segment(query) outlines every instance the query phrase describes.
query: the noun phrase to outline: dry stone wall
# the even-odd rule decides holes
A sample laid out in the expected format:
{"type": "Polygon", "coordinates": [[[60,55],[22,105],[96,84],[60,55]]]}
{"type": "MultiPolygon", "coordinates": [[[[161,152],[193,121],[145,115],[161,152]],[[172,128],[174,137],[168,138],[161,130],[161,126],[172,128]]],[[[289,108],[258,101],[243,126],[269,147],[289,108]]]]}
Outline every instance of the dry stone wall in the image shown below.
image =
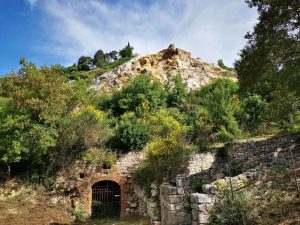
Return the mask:
{"type": "Polygon", "coordinates": [[[228,164],[214,153],[200,153],[192,156],[189,164],[187,174],[183,175],[178,175],[176,179],[176,184],[165,184],[161,185],[161,217],[162,225],[172,225],[185,224],[200,225],[209,224],[210,212],[214,205],[219,204],[224,188],[228,188],[231,181],[233,189],[237,189],[254,180],[264,178],[274,171],[276,167],[290,166],[291,158],[288,150],[291,146],[297,169],[300,165],[300,135],[288,135],[286,136],[281,136],[241,142],[226,145],[225,147],[232,156],[233,160],[239,167],[238,175],[232,175],[231,180],[228,176],[228,164]],[[196,193],[191,184],[195,180],[203,184],[201,193],[196,193]]]}
{"type": "Polygon", "coordinates": [[[182,175],[178,175],[176,178],[176,184],[172,185],[167,183],[162,184],[160,187],[160,195],[161,217],[161,221],[163,225],[187,225],[191,224],[192,220],[191,213],[191,208],[189,197],[190,181],[186,176],[182,175]]]}
{"type": "MultiPolygon", "coordinates": [[[[94,164],[89,164],[85,162],[79,161],[59,174],[57,181],[57,189],[62,189],[69,198],[73,207],[80,205],[87,215],[91,215],[92,189],[92,185],[100,181],[107,180],[113,181],[119,184],[121,189],[121,215],[124,216],[133,213],[138,213],[147,217],[148,215],[152,222],[161,219],[162,225],[170,225],[207,224],[209,219],[209,213],[214,204],[217,204],[220,198],[220,186],[229,186],[228,169],[224,160],[220,159],[215,152],[201,153],[191,156],[189,165],[186,174],[177,176],[173,183],[164,183],[160,186],[154,183],[151,187],[151,196],[147,198],[145,193],[139,186],[134,183],[133,176],[134,171],[140,166],[144,159],[140,152],[131,152],[120,156],[115,166],[109,169],[104,169],[94,164]],[[196,180],[202,184],[202,189],[201,193],[196,193],[191,184],[196,180]]],[[[286,148],[295,146],[293,151],[296,167],[299,168],[300,156],[300,135],[292,135],[267,138],[262,140],[257,140],[241,142],[236,143],[225,146],[233,156],[233,160],[240,165],[239,171],[239,175],[231,178],[235,187],[241,187],[245,182],[265,177],[277,165],[281,166],[290,163],[290,155],[286,148]],[[255,164],[250,163],[253,159],[257,159],[255,164]]]]}

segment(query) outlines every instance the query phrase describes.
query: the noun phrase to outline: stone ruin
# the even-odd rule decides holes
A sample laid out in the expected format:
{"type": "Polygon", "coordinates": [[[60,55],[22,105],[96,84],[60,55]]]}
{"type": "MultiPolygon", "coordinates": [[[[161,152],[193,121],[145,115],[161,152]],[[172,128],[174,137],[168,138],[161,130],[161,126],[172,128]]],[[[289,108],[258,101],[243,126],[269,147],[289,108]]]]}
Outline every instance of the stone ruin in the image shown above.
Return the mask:
{"type": "MultiPolygon", "coordinates": [[[[121,217],[135,213],[149,217],[151,221],[161,221],[161,225],[197,225],[209,223],[210,211],[214,206],[220,202],[220,187],[229,185],[229,179],[226,165],[223,160],[220,160],[214,152],[200,153],[191,156],[189,165],[186,174],[178,174],[172,182],[159,185],[155,183],[151,185],[151,197],[147,197],[141,187],[134,183],[133,176],[134,171],[142,164],[144,157],[140,152],[129,152],[118,159],[116,165],[109,169],[98,168],[94,166],[76,162],[72,167],[61,173],[57,180],[57,186],[62,187],[69,197],[73,207],[80,206],[87,215],[91,215],[92,193],[92,186],[97,182],[106,180],[115,182],[120,185],[121,195],[120,203],[121,211],[121,217]],[[192,187],[191,182],[195,179],[199,181],[205,181],[202,187],[202,193],[197,193],[192,187]]],[[[233,152],[233,157],[242,165],[239,174],[231,178],[232,185],[236,188],[243,186],[246,182],[266,177],[272,166],[289,163],[290,156],[285,148],[299,145],[300,141],[299,135],[267,138],[262,140],[233,143],[225,147],[233,152]],[[250,166],[248,162],[252,159],[260,157],[263,155],[269,155],[254,166],[250,166]]],[[[300,167],[300,146],[294,150],[294,158],[296,163],[296,167],[300,167]]]]}

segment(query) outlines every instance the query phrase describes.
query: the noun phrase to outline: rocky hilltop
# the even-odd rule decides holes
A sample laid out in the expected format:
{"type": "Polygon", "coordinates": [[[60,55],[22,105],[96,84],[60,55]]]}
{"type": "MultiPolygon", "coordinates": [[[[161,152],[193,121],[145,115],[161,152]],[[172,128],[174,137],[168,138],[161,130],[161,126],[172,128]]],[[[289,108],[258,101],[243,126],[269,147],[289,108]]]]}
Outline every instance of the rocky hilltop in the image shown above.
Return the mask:
{"type": "Polygon", "coordinates": [[[115,68],[111,71],[103,74],[95,79],[93,87],[101,92],[109,91],[113,88],[120,88],[128,78],[137,76],[143,73],[151,74],[154,78],[164,83],[168,81],[172,76],[181,75],[184,83],[185,83],[190,91],[204,85],[215,79],[222,77],[230,77],[231,79],[235,79],[235,73],[223,69],[218,66],[219,65],[206,63],[200,59],[192,58],[191,53],[178,48],[177,48],[172,44],[167,48],[157,53],[144,56],[138,56],[123,64],[115,68]]]}

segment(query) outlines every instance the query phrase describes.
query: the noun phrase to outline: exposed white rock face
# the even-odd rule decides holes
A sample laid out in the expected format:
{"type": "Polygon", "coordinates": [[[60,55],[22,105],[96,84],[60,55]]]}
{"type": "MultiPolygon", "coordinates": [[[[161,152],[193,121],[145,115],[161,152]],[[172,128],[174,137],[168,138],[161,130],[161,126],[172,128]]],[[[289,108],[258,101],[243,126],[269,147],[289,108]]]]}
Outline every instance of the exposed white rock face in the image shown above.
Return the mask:
{"type": "Polygon", "coordinates": [[[137,76],[144,72],[151,73],[154,78],[164,83],[168,82],[171,77],[178,75],[182,76],[184,82],[187,86],[188,90],[196,89],[206,84],[215,79],[226,76],[235,77],[235,74],[222,69],[216,64],[208,64],[199,59],[192,58],[190,53],[175,47],[174,45],[171,45],[166,49],[154,54],[143,56],[138,56],[108,72],[96,78],[92,87],[93,88],[102,92],[109,91],[114,88],[120,88],[125,82],[129,78],[137,76]]]}

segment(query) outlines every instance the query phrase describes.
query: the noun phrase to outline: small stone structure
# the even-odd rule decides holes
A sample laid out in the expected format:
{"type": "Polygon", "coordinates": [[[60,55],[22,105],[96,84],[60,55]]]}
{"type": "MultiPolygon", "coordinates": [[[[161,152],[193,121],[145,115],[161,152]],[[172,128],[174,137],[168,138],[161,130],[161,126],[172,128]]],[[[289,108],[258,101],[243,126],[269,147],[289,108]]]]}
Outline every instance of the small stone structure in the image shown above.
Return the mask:
{"type": "Polygon", "coordinates": [[[79,206],[87,215],[91,215],[92,193],[92,185],[101,181],[112,181],[119,184],[121,197],[120,201],[121,207],[121,217],[133,213],[138,212],[138,196],[135,191],[135,186],[132,178],[132,174],[140,164],[143,159],[141,152],[129,152],[119,158],[116,164],[110,169],[106,169],[100,168],[96,165],[87,163],[80,161],[76,162],[73,166],[67,169],[60,174],[57,179],[57,186],[61,186],[69,196],[71,199],[73,207],[79,206]]]}
{"type": "Polygon", "coordinates": [[[161,216],[161,220],[162,224],[167,225],[187,225],[191,224],[191,207],[189,198],[190,180],[186,176],[178,175],[176,178],[176,185],[173,185],[165,183],[161,185],[160,190],[160,194],[161,216]]]}
{"type": "Polygon", "coordinates": [[[215,203],[215,199],[209,195],[208,194],[198,193],[194,193],[192,194],[191,195],[191,203],[192,211],[193,225],[204,224],[208,224],[209,222],[210,212],[212,208],[215,203]]]}

